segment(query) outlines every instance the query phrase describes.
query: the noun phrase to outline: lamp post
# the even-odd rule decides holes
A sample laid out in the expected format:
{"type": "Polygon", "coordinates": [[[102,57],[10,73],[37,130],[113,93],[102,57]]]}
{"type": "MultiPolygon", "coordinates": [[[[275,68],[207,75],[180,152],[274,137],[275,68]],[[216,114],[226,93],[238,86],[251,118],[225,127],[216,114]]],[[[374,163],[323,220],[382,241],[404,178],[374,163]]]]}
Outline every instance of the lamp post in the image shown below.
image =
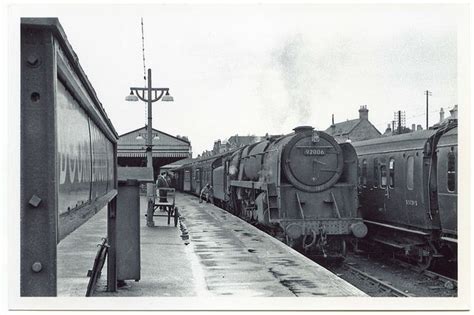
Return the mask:
{"type": "MultiPolygon", "coordinates": [[[[152,80],[151,69],[148,69],[147,82],[147,88],[131,87],[130,90],[130,94],[124,99],[127,101],[138,101],[139,99],[148,104],[148,120],[147,127],[146,146],[147,166],[153,169],[152,150],[153,146],[152,127],[152,103],[161,99],[163,101],[173,101],[173,97],[169,95],[169,88],[152,88],[152,80]]],[[[148,203],[147,210],[147,226],[154,227],[153,214],[154,200],[153,183],[147,183],[147,199],[148,203]]]]}

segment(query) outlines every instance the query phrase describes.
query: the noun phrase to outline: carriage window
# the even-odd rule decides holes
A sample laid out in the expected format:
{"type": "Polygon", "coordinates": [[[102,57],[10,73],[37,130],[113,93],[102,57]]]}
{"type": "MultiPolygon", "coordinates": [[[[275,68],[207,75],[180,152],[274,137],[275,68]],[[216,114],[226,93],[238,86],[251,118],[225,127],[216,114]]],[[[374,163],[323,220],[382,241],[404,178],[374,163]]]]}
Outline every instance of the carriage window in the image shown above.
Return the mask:
{"type": "Polygon", "coordinates": [[[387,168],[386,164],[381,164],[380,170],[380,174],[381,178],[380,183],[381,188],[386,188],[387,184],[387,168]]]}
{"type": "Polygon", "coordinates": [[[374,181],[373,185],[374,187],[378,187],[379,183],[379,179],[378,164],[378,160],[376,157],[374,160],[373,170],[374,168],[374,181]]]}
{"type": "Polygon", "coordinates": [[[454,192],[456,188],[456,176],[455,159],[455,155],[452,151],[448,154],[448,158],[447,177],[447,188],[449,192],[454,192]]]}
{"type": "Polygon", "coordinates": [[[366,187],[367,181],[367,161],[365,158],[362,162],[362,171],[361,169],[362,177],[362,184],[365,188],[366,187]]]}
{"type": "Polygon", "coordinates": [[[195,176],[195,181],[198,182],[200,181],[199,174],[199,169],[196,169],[195,176]]]}
{"type": "Polygon", "coordinates": [[[389,163],[389,186],[390,188],[394,188],[394,179],[395,171],[394,173],[395,167],[395,162],[394,158],[390,158],[389,163]]]}
{"type": "Polygon", "coordinates": [[[407,161],[407,172],[406,176],[407,184],[407,189],[409,190],[413,190],[414,186],[414,157],[412,156],[408,156],[407,161]]]}

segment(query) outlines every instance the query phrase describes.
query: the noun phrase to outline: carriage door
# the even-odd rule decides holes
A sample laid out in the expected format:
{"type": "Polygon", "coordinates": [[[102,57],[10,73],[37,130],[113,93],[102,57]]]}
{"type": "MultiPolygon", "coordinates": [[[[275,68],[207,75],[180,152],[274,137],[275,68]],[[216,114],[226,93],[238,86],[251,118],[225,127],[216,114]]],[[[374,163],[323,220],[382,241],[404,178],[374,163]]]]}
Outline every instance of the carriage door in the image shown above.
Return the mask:
{"type": "Polygon", "coordinates": [[[385,198],[384,200],[385,189],[381,187],[381,163],[379,158],[373,158],[372,163],[372,181],[368,185],[372,186],[369,188],[370,194],[369,208],[370,216],[371,217],[376,220],[384,220],[386,215],[385,198]]]}
{"type": "Polygon", "coordinates": [[[186,191],[190,191],[191,189],[191,175],[189,170],[185,170],[184,173],[183,186],[183,190],[186,191]]]}
{"type": "Polygon", "coordinates": [[[381,160],[380,173],[380,187],[384,193],[384,207],[386,211],[385,216],[392,222],[406,221],[406,213],[404,205],[399,204],[405,197],[405,190],[398,180],[396,182],[396,171],[398,175],[400,175],[401,167],[400,159],[397,159],[393,156],[389,156],[381,160]]]}
{"type": "Polygon", "coordinates": [[[405,214],[403,217],[402,223],[420,227],[427,227],[428,222],[426,222],[426,209],[423,201],[424,197],[423,196],[424,192],[423,171],[417,171],[422,170],[423,164],[423,159],[419,157],[418,152],[407,152],[406,159],[405,177],[406,183],[406,190],[404,204],[400,205],[405,208],[405,214]]]}

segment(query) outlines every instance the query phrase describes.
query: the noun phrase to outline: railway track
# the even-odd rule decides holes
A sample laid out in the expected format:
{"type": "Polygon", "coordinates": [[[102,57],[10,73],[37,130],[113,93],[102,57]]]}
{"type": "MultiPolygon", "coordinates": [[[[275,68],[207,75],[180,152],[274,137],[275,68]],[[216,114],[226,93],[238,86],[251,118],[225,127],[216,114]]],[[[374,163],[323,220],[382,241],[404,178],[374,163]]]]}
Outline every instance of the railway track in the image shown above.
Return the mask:
{"type": "Polygon", "coordinates": [[[457,280],[447,277],[435,272],[427,270],[425,270],[424,269],[423,274],[430,278],[435,279],[436,279],[442,282],[444,287],[445,288],[449,290],[453,290],[457,288],[458,287],[458,283],[457,280]]]}
{"type": "Polygon", "coordinates": [[[391,296],[398,297],[412,297],[415,296],[410,294],[402,291],[396,288],[389,283],[385,281],[379,279],[361,270],[346,263],[344,263],[344,267],[350,270],[350,272],[360,279],[369,283],[376,289],[391,296]]]}
{"type": "Polygon", "coordinates": [[[458,286],[458,284],[457,280],[431,270],[425,269],[421,269],[415,266],[401,260],[397,259],[392,259],[393,262],[408,269],[410,269],[423,275],[431,279],[440,281],[445,289],[452,290],[456,289],[458,286]]]}
{"type": "Polygon", "coordinates": [[[325,267],[346,281],[352,284],[371,296],[376,297],[457,297],[457,280],[451,278],[431,270],[422,270],[411,264],[392,258],[385,256],[376,256],[360,253],[350,253],[342,264],[331,264],[325,265],[325,267]]]}

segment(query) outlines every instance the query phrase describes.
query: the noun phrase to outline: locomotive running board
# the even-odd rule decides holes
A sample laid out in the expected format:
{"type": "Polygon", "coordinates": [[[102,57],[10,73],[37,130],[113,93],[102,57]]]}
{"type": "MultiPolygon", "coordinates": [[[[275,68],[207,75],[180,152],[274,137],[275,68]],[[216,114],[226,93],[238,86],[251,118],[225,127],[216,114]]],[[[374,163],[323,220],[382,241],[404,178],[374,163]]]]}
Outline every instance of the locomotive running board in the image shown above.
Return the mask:
{"type": "Polygon", "coordinates": [[[364,224],[365,223],[376,225],[393,229],[405,232],[416,234],[424,236],[428,236],[431,234],[429,233],[424,232],[408,229],[402,227],[392,226],[394,225],[385,224],[377,222],[366,220],[364,220],[364,224]]]}

